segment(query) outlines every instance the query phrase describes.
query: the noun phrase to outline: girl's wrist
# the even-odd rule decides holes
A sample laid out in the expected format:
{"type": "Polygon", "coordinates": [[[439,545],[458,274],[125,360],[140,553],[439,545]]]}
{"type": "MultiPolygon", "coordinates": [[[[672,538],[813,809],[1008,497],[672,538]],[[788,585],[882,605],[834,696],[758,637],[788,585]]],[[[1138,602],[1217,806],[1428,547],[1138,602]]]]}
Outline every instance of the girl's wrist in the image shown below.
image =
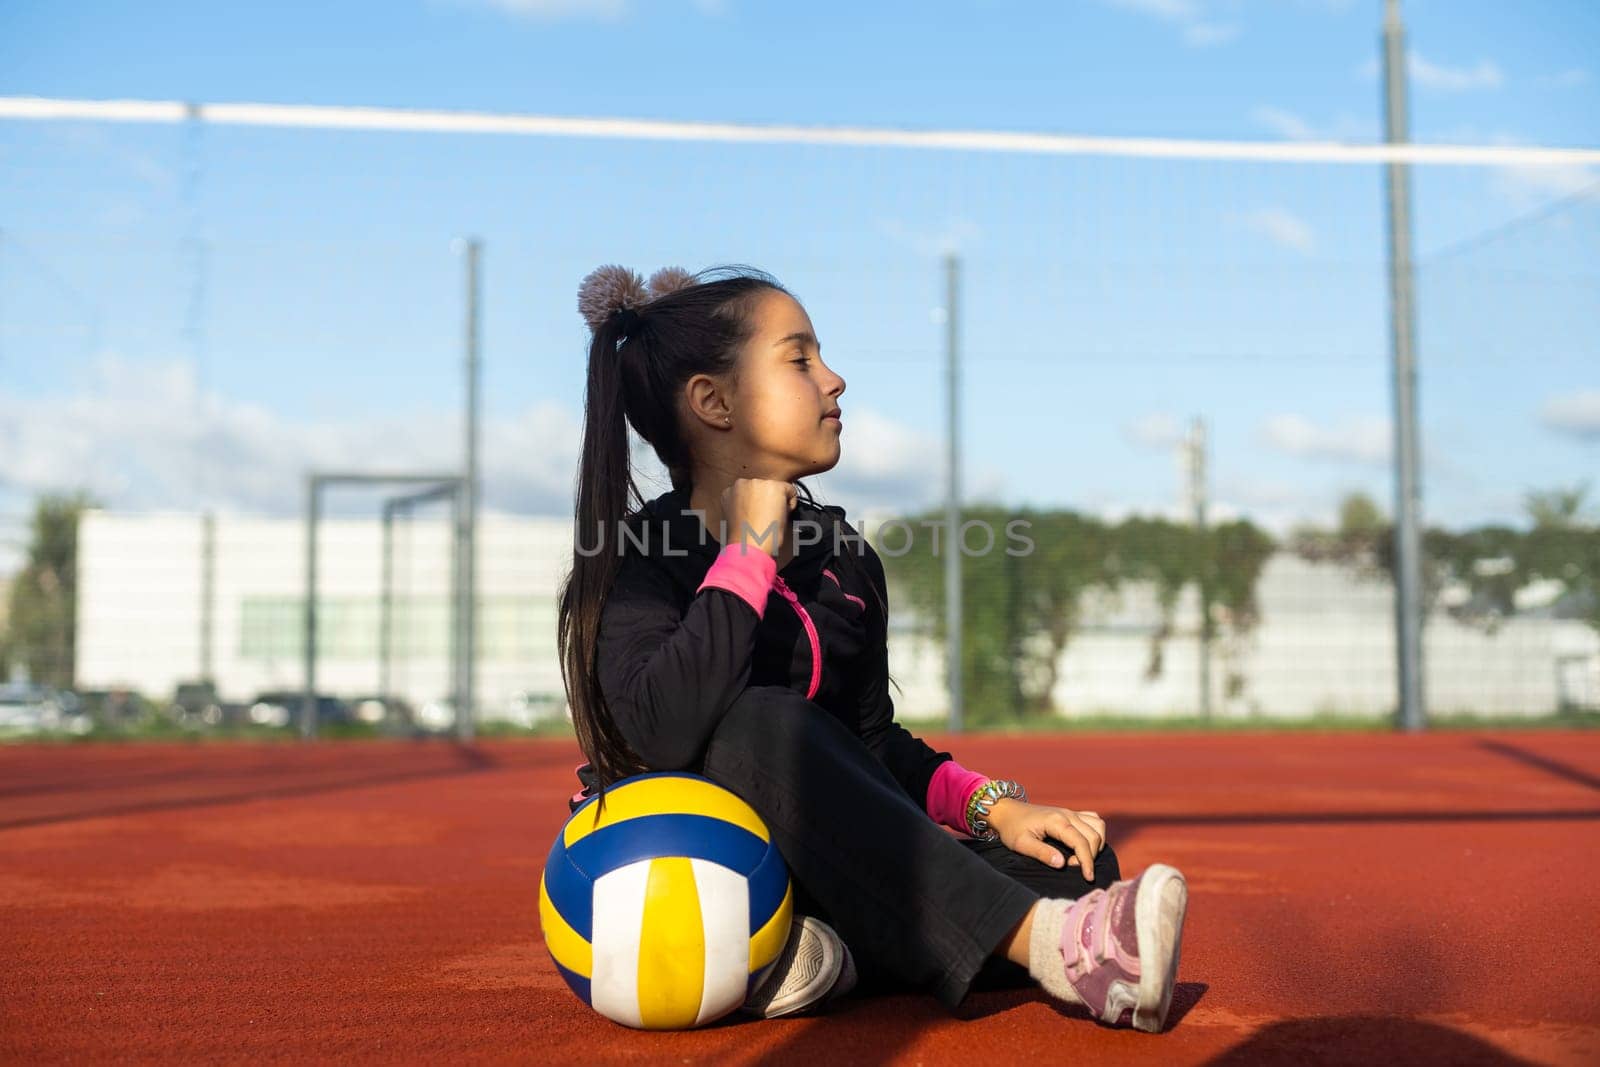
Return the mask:
{"type": "Polygon", "coordinates": [[[969,834],[981,840],[991,841],[999,839],[999,831],[989,818],[993,809],[1007,799],[1026,800],[1026,793],[1019,783],[1005,779],[990,779],[972,793],[968,801],[965,814],[969,834]]]}
{"type": "Polygon", "coordinates": [[[1020,811],[1025,802],[1016,798],[1002,797],[994,803],[987,818],[989,825],[997,830],[1001,830],[1010,820],[1012,816],[1020,811]]]}

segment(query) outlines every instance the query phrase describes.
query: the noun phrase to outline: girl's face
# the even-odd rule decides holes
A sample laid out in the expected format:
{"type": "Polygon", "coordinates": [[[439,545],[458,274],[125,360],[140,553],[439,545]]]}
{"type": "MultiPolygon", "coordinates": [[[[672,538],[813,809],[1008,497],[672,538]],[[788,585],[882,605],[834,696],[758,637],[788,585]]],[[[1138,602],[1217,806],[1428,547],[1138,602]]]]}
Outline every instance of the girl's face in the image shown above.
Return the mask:
{"type": "Polygon", "coordinates": [[[732,429],[740,438],[741,451],[752,458],[750,476],[790,480],[833,468],[841,455],[842,421],[827,415],[840,410],[838,399],[846,387],[845,380],[823,363],[811,321],[802,306],[785,292],[768,291],[755,308],[756,330],[742,353],[732,403],[732,429]]]}

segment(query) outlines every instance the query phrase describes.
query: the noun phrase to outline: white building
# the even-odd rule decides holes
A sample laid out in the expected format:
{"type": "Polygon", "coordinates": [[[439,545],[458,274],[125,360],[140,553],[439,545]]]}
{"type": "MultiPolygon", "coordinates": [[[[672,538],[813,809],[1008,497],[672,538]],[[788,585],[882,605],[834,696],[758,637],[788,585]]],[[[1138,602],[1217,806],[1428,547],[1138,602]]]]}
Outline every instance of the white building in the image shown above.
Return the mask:
{"type": "MultiPolygon", "coordinates": [[[[1256,588],[1261,624],[1236,648],[1225,638],[1213,642],[1210,684],[1213,715],[1221,717],[1307,717],[1321,713],[1375,716],[1393,713],[1397,697],[1393,586],[1386,580],[1363,579],[1346,566],[1312,562],[1281,552],[1267,561],[1256,588]],[[1227,692],[1227,675],[1237,674],[1244,683],[1233,696],[1227,692]]],[[[1517,615],[1490,633],[1436,609],[1424,626],[1424,699],[1430,714],[1545,715],[1565,705],[1600,707],[1600,635],[1582,621],[1517,615]]],[[[1190,585],[1175,606],[1174,637],[1165,642],[1159,676],[1145,678],[1159,613],[1153,587],[1131,588],[1115,603],[1099,603],[1086,612],[1087,623],[1062,656],[1052,702],[1065,715],[1105,712],[1194,716],[1200,707],[1199,609],[1197,591],[1190,585]]]]}
{"type": "MultiPolygon", "coordinates": [[[[210,671],[224,700],[246,701],[263,691],[301,688],[305,527],[301,520],[217,516],[209,540],[200,515],[88,512],[79,528],[77,682],[82,688],[132,687],[152,697],[170,696],[176,683],[201,677],[209,628],[210,671]]],[[[1242,648],[1214,644],[1210,682],[1215,715],[1298,717],[1324,712],[1372,715],[1391,711],[1396,691],[1391,589],[1386,582],[1360,581],[1344,568],[1280,554],[1268,562],[1257,588],[1262,623],[1242,648]],[[1237,692],[1227,692],[1230,673],[1244,679],[1237,692]]],[[[1430,711],[1530,716],[1549,713],[1565,702],[1592,706],[1600,697],[1600,636],[1581,621],[1518,616],[1490,635],[1436,612],[1425,627],[1425,694],[1430,711]]],[[[555,598],[572,556],[572,522],[488,514],[479,523],[478,699],[489,714],[523,691],[560,695],[555,598]]],[[[1052,698],[1061,714],[1193,715],[1200,705],[1195,591],[1185,590],[1156,677],[1147,677],[1158,614],[1153,590],[1132,585],[1117,598],[1087,603],[1083,625],[1060,658],[1052,698]]],[[[381,521],[374,519],[322,519],[319,546],[318,689],[347,697],[379,692],[381,521]]],[[[445,520],[421,519],[395,526],[392,691],[418,704],[449,695],[450,538],[445,520]]],[[[923,637],[904,597],[891,596],[891,665],[897,709],[908,720],[945,715],[944,647],[923,637]]],[[[878,527],[870,519],[857,525],[870,535],[878,527]]]]}
{"type": "MultiPolygon", "coordinates": [[[[152,696],[170,696],[176,683],[204,675],[204,632],[209,629],[210,673],[223,699],[245,701],[266,690],[300,690],[304,675],[305,526],[302,520],[217,516],[207,552],[204,519],[193,514],[121,514],[89,510],[81,520],[78,545],[77,682],[83,688],[131,687],[152,696]],[[205,604],[209,554],[210,596],[205,604]]],[[[483,708],[501,706],[517,692],[561,693],[560,673],[555,651],[556,593],[571,554],[571,522],[484,515],[478,524],[479,655],[477,692],[483,708]]],[[[317,689],[346,697],[380,691],[379,625],[382,581],[382,523],[377,519],[323,519],[319,524],[317,689]]],[[[430,518],[395,523],[391,691],[417,704],[450,696],[451,545],[448,521],[430,518]]]]}

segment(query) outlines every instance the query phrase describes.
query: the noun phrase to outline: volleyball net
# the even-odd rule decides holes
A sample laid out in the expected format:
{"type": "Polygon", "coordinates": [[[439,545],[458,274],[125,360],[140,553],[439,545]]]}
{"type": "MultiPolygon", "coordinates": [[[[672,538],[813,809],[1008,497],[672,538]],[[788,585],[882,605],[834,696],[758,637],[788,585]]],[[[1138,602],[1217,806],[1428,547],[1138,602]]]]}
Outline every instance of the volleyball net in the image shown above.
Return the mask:
{"type": "MultiPolygon", "coordinates": [[[[1600,152],[1531,147],[1343,144],[1264,112],[1261,142],[1192,142],[981,131],[871,130],[320,108],[15,99],[0,102],[1,188],[13,210],[0,224],[0,427],[7,450],[0,513],[25,517],[42,495],[86,491],[104,554],[76,572],[70,601],[22,537],[11,553],[1,674],[88,692],[130,688],[161,702],[202,677],[229,703],[301,684],[304,634],[304,479],[310,470],[450,470],[462,467],[463,238],[481,239],[482,414],[476,596],[476,716],[529,724],[560,718],[554,595],[572,554],[571,502],[582,416],[586,331],[574,307],[578,281],[595,266],[750,264],[770,271],[802,302],[846,388],[842,460],[807,484],[847,510],[883,555],[891,583],[891,665],[902,718],[941,721],[948,712],[947,572],[931,532],[944,520],[951,343],[955,351],[962,522],[961,697],[969,727],[1134,719],[1169,723],[1381,718],[1394,710],[1393,438],[1384,166],[1404,161],[1412,184],[1425,558],[1424,688],[1430,714],[1510,718],[1600,711],[1600,501],[1586,483],[1600,433],[1600,152]],[[249,529],[249,551],[205,557],[205,515],[220,536],[249,529]],[[1032,548],[1008,553],[1007,522],[1022,519],[1032,548]],[[150,539],[152,521],[196,532],[150,539]]],[[[346,540],[321,573],[342,598],[314,652],[331,694],[354,700],[379,690],[447,720],[459,630],[448,618],[449,531],[443,522],[408,617],[384,611],[381,503],[338,495],[324,520],[346,540]]],[[[647,492],[667,483],[643,446],[639,474],[647,492]]]]}

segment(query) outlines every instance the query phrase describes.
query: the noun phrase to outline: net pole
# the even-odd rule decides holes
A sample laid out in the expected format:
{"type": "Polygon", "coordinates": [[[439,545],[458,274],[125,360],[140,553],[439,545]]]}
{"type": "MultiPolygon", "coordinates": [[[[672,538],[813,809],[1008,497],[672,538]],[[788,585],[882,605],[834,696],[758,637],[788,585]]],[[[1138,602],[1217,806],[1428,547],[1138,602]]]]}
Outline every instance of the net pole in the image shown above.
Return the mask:
{"type": "Polygon", "coordinates": [[[307,476],[306,495],[305,592],[304,615],[304,690],[300,711],[300,729],[302,740],[313,740],[317,731],[316,681],[316,654],[317,536],[320,498],[320,480],[315,474],[307,476]]]}
{"type": "Polygon", "coordinates": [[[959,259],[953,252],[945,255],[945,283],[947,442],[945,585],[949,703],[949,730],[958,733],[963,729],[962,625],[962,602],[960,533],[959,358],[958,306],[959,292],[959,259]]]}
{"type": "Polygon", "coordinates": [[[458,741],[469,744],[474,738],[476,664],[476,542],[477,538],[480,339],[479,320],[481,239],[474,238],[466,242],[466,309],[464,327],[465,374],[464,465],[461,490],[459,555],[460,559],[460,595],[461,670],[460,701],[457,706],[456,727],[458,741]]]}
{"type": "Polygon", "coordinates": [[[385,502],[382,514],[382,541],[379,637],[379,695],[383,702],[385,721],[390,720],[393,706],[392,658],[393,654],[393,586],[394,526],[397,507],[393,501],[385,502]]]}
{"type": "MultiPolygon", "coordinates": [[[[1386,162],[1389,284],[1394,407],[1396,639],[1398,678],[1398,729],[1412,733],[1424,729],[1423,664],[1420,571],[1420,486],[1416,424],[1415,313],[1412,264],[1409,172],[1405,162],[1386,162]]],[[[1404,65],[1404,33],[1398,0],[1386,0],[1383,34],[1386,141],[1393,145],[1408,140],[1404,65]]]]}
{"type": "Polygon", "coordinates": [[[1198,589],[1198,604],[1199,622],[1197,646],[1199,665],[1198,683],[1199,689],[1198,709],[1202,720],[1209,723],[1212,717],[1210,601],[1211,585],[1211,555],[1207,530],[1207,443],[1205,422],[1201,416],[1193,416],[1188,444],[1192,518],[1202,564],[1202,576],[1198,589]]]}

